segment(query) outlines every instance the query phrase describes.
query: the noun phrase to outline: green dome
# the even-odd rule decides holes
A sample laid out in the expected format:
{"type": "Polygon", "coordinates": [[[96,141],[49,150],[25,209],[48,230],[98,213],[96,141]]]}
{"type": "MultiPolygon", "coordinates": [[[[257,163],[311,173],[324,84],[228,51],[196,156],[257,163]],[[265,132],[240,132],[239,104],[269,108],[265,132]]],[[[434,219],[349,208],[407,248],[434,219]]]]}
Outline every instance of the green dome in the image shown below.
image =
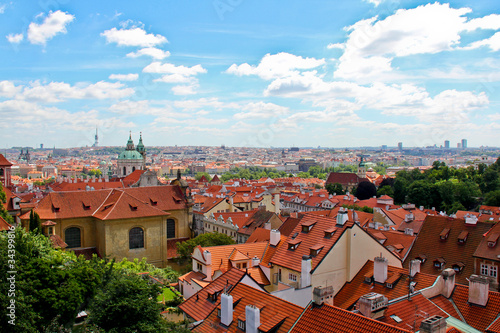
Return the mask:
{"type": "Polygon", "coordinates": [[[135,150],[126,150],[119,155],[118,160],[143,160],[143,158],[141,154],[135,150]]]}

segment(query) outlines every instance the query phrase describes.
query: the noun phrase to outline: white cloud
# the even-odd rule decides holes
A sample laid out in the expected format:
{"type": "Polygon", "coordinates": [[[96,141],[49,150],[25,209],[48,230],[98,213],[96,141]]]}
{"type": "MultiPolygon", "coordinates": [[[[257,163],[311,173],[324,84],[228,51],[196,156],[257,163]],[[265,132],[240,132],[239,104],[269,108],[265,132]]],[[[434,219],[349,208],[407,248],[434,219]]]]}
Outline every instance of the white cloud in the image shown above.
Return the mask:
{"type": "Polygon", "coordinates": [[[0,14],[3,14],[5,11],[7,5],[5,4],[0,4],[0,14]]]}
{"type": "Polygon", "coordinates": [[[217,98],[213,97],[211,98],[202,98],[195,100],[191,100],[175,101],[174,104],[175,107],[184,109],[189,110],[194,110],[204,108],[212,108],[216,110],[231,109],[235,109],[240,107],[240,105],[236,103],[230,103],[222,102],[217,98]]]}
{"type": "Polygon", "coordinates": [[[498,14],[492,14],[486,16],[469,20],[468,22],[464,24],[465,29],[469,31],[472,31],[478,29],[487,29],[496,30],[500,29],[500,15],[498,14]]]}
{"type": "Polygon", "coordinates": [[[22,90],[22,87],[18,86],[15,86],[13,82],[7,81],[0,81],[0,97],[3,97],[12,98],[22,90]]]}
{"type": "Polygon", "coordinates": [[[59,11],[53,12],[51,11],[47,17],[43,21],[43,23],[39,24],[33,22],[29,24],[27,35],[28,40],[33,44],[44,45],[46,44],[46,42],[54,37],[58,34],[67,34],[66,26],[74,20],[75,16],[58,10],[59,11]]]}
{"type": "Polygon", "coordinates": [[[178,74],[184,76],[193,76],[202,73],[208,72],[199,64],[191,67],[181,66],[183,65],[178,66],[168,63],[161,64],[160,62],[153,62],[144,68],[142,72],[148,73],[171,74],[178,74]]]}
{"type": "Polygon", "coordinates": [[[124,81],[134,81],[138,79],[139,75],[135,73],[132,73],[128,74],[111,74],[109,77],[109,79],[113,80],[124,81]]]}
{"type": "Polygon", "coordinates": [[[24,38],[24,35],[21,33],[17,34],[10,34],[6,36],[7,40],[11,43],[13,44],[17,44],[21,42],[24,38]]]}
{"type": "Polygon", "coordinates": [[[273,117],[277,116],[281,116],[285,115],[289,113],[289,108],[274,104],[275,103],[267,103],[260,101],[262,102],[250,103],[246,104],[240,108],[246,112],[240,112],[235,114],[234,118],[239,120],[244,119],[264,119],[273,117]]]}
{"type": "Polygon", "coordinates": [[[384,1],[382,0],[363,0],[366,2],[372,4],[376,7],[378,7],[378,5],[379,5],[384,1]]]}
{"type": "Polygon", "coordinates": [[[466,49],[475,49],[480,47],[485,46],[489,47],[492,51],[496,51],[500,50],[500,32],[496,32],[494,35],[489,38],[478,41],[472,43],[466,47],[463,48],[466,49]]]}
{"type": "Polygon", "coordinates": [[[331,43],[327,45],[327,48],[330,49],[339,49],[344,50],[345,48],[345,44],[341,43],[331,43]]]}
{"type": "Polygon", "coordinates": [[[156,82],[173,83],[193,83],[197,82],[197,79],[191,76],[185,76],[181,74],[175,74],[163,75],[161,78],[153,80],[156,82]]]}
{"type": "Polygon", "coordinates": [[[135,46],[148,48],[168,42],[166,38],[158,33],[157,35],[151,34],[147,34],[143,28],[138,27],[134,27],[129,29],[120,29],[114,28],[105,31],[100,35],[105,37],[108,43],[115,43],[119,46],[135,46]]]}
{"type": "Polygon", "coordinates": [[[290,76],[297,74],[301,70],[312,69],[324,65],[325,59],[306,58],[283,52],[274,55],[268,54],[264,56],[258,66],[252,66],[246,63],[240,65],[232,64],[226,71],[227,73],[241,76],[252,75],[256,75],[263,79],[268,80],[290,76]]]}
{"type": "Polygon", "coordinates": [[[126,55],[128,57],[136,58],[142,56],[149,56],[153,58],[154,59],[161,60],[165,58],[170,56],[170,52],[168,51],[164,51],[160,49],[152,47],[146,47],[148,48],[143,48],[139,50],[136,52],[131,52],[126,55]]]}
{"type": "Polygon", "coordinates": [[[195,89],[199,86],[195,84],[191,84],[193,85],[181,85],[175,86],[171,88],[172,92],[176,95],[189,95],[196,94],[196,93],[195,89]]]}
{"type": "Polygon", "coordinates": [[[30,86],[24,87],[23,91],[16,96],[17,99],[22,99],[30,101],[35,101],[47,103],[55,103],[70,99],[117,99],[126,97],[131,95],[135,92],[133,88],[126,88],[123,83],[117,82],[113,83],[102,81],[92,84],[78,84],[74,86],[64,82],[51,82],[48,84],[42,84],[38,81],[30,82],[30,86]]]}

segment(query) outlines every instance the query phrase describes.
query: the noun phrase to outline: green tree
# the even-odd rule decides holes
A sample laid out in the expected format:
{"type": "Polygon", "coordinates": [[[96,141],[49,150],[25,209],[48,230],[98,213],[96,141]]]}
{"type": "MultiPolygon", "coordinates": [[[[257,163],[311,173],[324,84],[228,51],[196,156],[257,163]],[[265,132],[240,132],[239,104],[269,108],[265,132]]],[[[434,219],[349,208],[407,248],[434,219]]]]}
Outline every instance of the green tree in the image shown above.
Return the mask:
{"type": "Polygon", "coordinates": [[[484,200],[483,204],[489,206],[496,206],[496,207],[500,206],[500,190],[495,190],[497,191],[492,191],[486,194],[484,200]]]}
{"type": "Polygon", "coordinates": [[[88,310],[89,314],[89,321],[109,332],[140,332],[157,332],[162,331],[164,324],[160,314],[161,308],[157,301],[157,297],[161,291],[160,285],[149,283],[138,275],[127,273],[123,271],[114,271],[110,280],[105,287],[99,289],[88,310]]]}
{"type": "Polygon", "coordinates": [[[417,180],[412,183],[408,188],[408,198],[409,202],[413,203],[419,206],[430,207],[433,203],[430,195],[431,191],[431,185],[428,181],[424,180],[417,180]]]}
{"type": "Polygon", "coordinates": [[[341,184],[339,183],[328,183],[330,184],[326,184],[325,187],[329,194],[343,195],[345,192],[343,189],[341,184]]]}
{"type": "Polygon", "coordinates": [[[393,188],[389,185],[387,185],[380,187],[377,191],[377,196],[379,197],[385,195],[389,195],[387,196],[393,197],[394,196],[394,192],[393,188]]]}
{"type": "Polygon", "coordinates": [[[208,182],[210,182],[212,178],[211,177],[207,172],[198,172],[195,177],[196,180],[200,180],[204,175],[205,177],[206,178],[208,182]]]}
{"type": "Polygon", "coordinates": [[[190,257],[195,247],[199,245],[203,247],[234,244],[235,243],[232,238],[225,234],[214,232],[216,233],[207,233],[201,234],[194,238],[186,241],[182,243],[177,242],[177,252],[179,255],[181,260],[186,259],[190,257]]]}
{"type": "Polygon", "coordinates": [[[376,186],[372,183],[368,181],[363,181],[359,183],[357,188],[355,192],[355,196],[360,200],[365,200],[370,198],[374,196],[376,196],[377,192],[376,186]]]}
{"type": "Polygon", "coordinates": [[[31,210],[30,214],[29,227],[29,231],[32,232],[37,233],[41,233],[41,221],[39,215],[33,210],[31,210]]]}
{"type": "Polygon", "coordinates": [[[8,212],[4,205],[7,201],[5,192],[3,189],[2,183],[0,183],[0,217],[1,217],[6,221],[11,224],[13,223],[13,219],[11,215],[8,212]]]}

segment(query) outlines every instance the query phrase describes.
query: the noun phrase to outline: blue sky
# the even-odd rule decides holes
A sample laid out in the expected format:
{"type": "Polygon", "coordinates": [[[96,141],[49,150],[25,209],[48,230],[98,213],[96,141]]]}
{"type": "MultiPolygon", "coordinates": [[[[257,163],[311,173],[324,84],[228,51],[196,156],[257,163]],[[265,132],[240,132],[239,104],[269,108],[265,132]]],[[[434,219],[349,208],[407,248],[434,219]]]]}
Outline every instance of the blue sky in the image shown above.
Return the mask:
{"type": "Polygon", "coordinates": [[[145,145],[212,145],[269,147],[306,146],[338,147],[394,145],[401,141],[406,146],[442,145],[448,139],[453,147],[464,137],[471,146],[500,146],[500,1],[461,1],[439,2],[379,0],[321,1],[259,1],[237,0],[189,1],[4,1],[0,1],[0,147],[23,146],[69,147],[93,145],[95,127],[99,129],[99,145],[125,145],[130,130],[136,142],[142,131],[145,145]]]}

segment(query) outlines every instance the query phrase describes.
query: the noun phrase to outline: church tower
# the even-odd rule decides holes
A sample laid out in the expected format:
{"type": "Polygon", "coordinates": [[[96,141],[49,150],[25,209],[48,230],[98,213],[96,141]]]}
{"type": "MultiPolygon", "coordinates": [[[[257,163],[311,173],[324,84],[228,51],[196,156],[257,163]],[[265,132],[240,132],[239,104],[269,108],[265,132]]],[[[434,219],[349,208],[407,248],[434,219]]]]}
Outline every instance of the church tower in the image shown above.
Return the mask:
{"type": "Polygon", "coordinates": [[[361,178],[366,178],[366,165],[364,161],[363,160],[363,156],[361,156],[361,160],[358,166],[358,170],[357,175],[361,178]]]}
{"type": "Polygon", "coordinates": [[[140,134],[140,138],[136,148],[137,151],[142,155],[143,159],[143,168],[145,171],[146,167],[145,165],[146,161],[146,150],[142,140],[142,131],[140,134]]]}
{"type": "MultiPolygon", "coordinates": [[[[117,173],[119,177],[124,177],[130,174],[136,170],[144,170],[145,162],[142,154],[135,149],[133,141],[131,137],[131,132],[126,146],[126,150],[121,153],[118,157],[117,162],[117,173]]],[[[142,144],[142,141],[139,143],[142,144]]]]}

